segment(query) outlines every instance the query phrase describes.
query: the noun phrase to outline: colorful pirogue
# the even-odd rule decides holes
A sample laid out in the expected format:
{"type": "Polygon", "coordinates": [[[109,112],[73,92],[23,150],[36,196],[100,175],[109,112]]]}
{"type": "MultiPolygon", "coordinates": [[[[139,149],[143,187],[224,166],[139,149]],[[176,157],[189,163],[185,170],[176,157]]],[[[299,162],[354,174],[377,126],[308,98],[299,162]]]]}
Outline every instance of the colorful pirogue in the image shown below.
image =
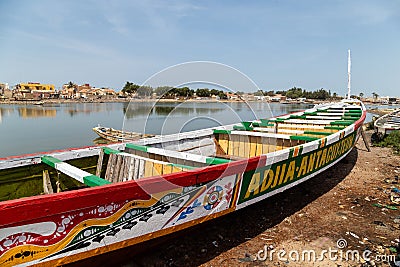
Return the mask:
{"type": "Polygon", "coordinates": [[[301,183],[336,164],[351,151],[360,133],[366,114],[364,105],[356,100],[343,100],[342,102],[320,105],[307,110],[273,118],[244,122],[240,124],[156,137],[105,146],[90,147],[0,159],[0,266],[31,265],[37,264],[53,266],[72,262],[132,245],[186,228],[240,209],[301,183]]]}

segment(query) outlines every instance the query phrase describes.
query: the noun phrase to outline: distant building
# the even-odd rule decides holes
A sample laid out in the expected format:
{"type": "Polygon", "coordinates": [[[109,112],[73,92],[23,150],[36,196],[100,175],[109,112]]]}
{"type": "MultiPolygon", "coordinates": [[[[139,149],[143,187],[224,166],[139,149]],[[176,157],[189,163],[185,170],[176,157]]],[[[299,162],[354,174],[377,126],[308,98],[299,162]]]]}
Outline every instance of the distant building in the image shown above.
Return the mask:
{"type": "Polygon", "coordinates": [[[242,99],[246,101],[252,101],[256,100],[256,96],[255,98],[254,94],[248,93],[246,93],[242,95],[242,99]]]}
{"type": "Polygon", "coordinates": [[[239,96],[237,94],[231,93],[226,93],[228,99],[231,100],[239,100],[239,96]]]}
{"type": "Polygon", "coordinates": [[[63,98],[69,99],[78,98],[88,99],[99,98],[108,98],[116,96],[117,93],[113,89],[107,88],[98,88],[90,86],[90,84],[77,85],[75,84],[64,84],[61,93],[60,97],[63,98]]]}
{"type": "Polygon", "coordinates": [[[20,91],[37,92],[45,92],[43,93],[50,92],[55,92],[55,86],[52,84],[43,84],[36,82],[29,82],[27,83],[21,83],[16,85],[16,89],[20,90],[20,91]]]}
{"type": "Polygon", "coordinates": [[[53,98],[58,95],[55,90],[55,86],[52,84],[43,84],[36,82],[30,82],[26,83],[21,83],[16,85],[16,89],[14,91],[14,97],[17,99],[35,100],[47,98],[53,98]]]}
{"type": "Polygon", "coordinates": [[[8,83],[0,83],[0,96],[4,96],[5,91],[8,90],[9,90],[9,86],[8,83]]]}
{"type": "Polygon", "coordinates": [[[398,102],[398,99],[396,97],[392,97],[386,96],[385,97],[381,97],[380,100],[381,103],[384,104],[394,104],[398,102]]]}

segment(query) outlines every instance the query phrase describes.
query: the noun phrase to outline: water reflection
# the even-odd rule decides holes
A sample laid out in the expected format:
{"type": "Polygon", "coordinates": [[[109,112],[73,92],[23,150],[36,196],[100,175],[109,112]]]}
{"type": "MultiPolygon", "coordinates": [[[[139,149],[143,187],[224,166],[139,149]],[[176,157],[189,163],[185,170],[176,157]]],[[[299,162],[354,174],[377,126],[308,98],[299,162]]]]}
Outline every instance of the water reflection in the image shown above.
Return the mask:
{"type": "Polygon", "coordinates": [[[19,117],[26,119],[28,118],[47,117],[55,117],[57,113],[58,112],[54,109],[48,109],[41,107],[19,107],[18,110],[19,117]]]}
{"type": "Polygon", "coordinates": [[[93,145],[93,141],[97,136],[91,129],[95,126],[100,125],[128,131],[155,134],[166,134],[206,128],[260,118],[267,118],[307,108],[307,105],[282,105],[278,103],[254,102],[247,103],[241,102],[199,102],[189,101],[187,102],[168,102],[158,103],[153,107],[153,102],[111,103],[80,103],[46,104],[42,106],[36,106],[31,104],[23,105],[0,105],[0,157],[60,149],[93,145]],[[28,130],[30,138],[25,138],[28,130]]]}
{"type": "Polygon", "coordinates": [[[206,103],[184,102],[170,102],[172,103],[158,102],[155,103],[151,102],[132,102],[130,103],[124,103],[123,111],[127,119],[130,119],[139,116],[167,116],[173,113],[176,115],[204,114],[216,113],[222,111],[224,108],[220,106],[216,106],[216,103],[206,103]]]}
{"type": "Polygon", "coordinates": [[[14,108],[12,107],[6,106],[4,107],[0,106],[0,123],[2,123],[3,117],[7,117],[8,116],[12,113],[14,112],[14,108]]]}
{"type": "Polygon", "coordinates": [[[118,111],[121,110],[121,103],[68,103],[70,104],[60,105],[56,105],[59,106],[57,107],[62,109],[72,117],[82,114],[89,115],[93,113],[97,113],[110,112],[118,110],[118,111]]]}
{"type": "MultiPolygon", "coordinates": [[[[123,108],[125,116],[124,125],[124,131],[139,132],[149,134],[167,134],[213,127],[220,125],[225,125],[247,120],[253,120],[259,118],[270,118],[274,113],[266,102],[253,102],[249,103],[243,102],[201,102],[187,101],[185,102],[158,102],[154,103],[148,102],[147,103],[139,102],[126,103],[123,108]]],[[[283,112],[277,111],[280,115],[283,112]]]]}

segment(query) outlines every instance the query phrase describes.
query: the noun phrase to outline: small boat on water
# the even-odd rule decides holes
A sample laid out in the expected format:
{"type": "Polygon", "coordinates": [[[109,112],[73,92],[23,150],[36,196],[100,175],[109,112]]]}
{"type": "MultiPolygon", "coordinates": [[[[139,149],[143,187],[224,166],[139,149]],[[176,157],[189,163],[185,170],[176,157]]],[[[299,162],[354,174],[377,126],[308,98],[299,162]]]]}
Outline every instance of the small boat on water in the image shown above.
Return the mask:
{"type": "Polygon", "coordinates": [[[137,244],[187,228],[246,207],[299,184],[332,167],[350,152],[360,134],[367,110],[360,101],[347,99],[337,103],[320,104],[310,109],[272,118],[243,122],[235,124],[114,144],[62,150],[0,159],[0,266],[28,266],[32,265],[51,266],[62,265],[137,244]]]}
{"type": "Polygon", "coordinates": [[[377,135],[378,139],[381,139],[392,132],[396,130],[400,130],[400,109],[397,109],[390,113],[382,116],[377,119],[374,123],[375,135],[377,135]]]}
{"type": "Polygon", "coordinates": [[[119,130],[118,130],[108,127],[107,127],[98,126],[93,128],[93,131],[97,134],[102,138],[112,142],[124,142],[137,140],[141,138],[150,137],[154,137],[154,135],[148,134],[143,134],[134,132],[130,132],[119,130]]]}

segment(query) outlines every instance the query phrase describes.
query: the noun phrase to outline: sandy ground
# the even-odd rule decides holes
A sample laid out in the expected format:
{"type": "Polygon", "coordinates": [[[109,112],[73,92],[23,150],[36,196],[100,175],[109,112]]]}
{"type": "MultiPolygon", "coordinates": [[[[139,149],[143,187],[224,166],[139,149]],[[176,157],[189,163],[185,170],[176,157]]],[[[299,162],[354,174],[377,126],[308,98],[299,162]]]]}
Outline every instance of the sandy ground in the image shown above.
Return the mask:
{"type": "Polygon", "coordinates": [[[397,177],[400,173],[400,156],[394,155],[389,148],[372,147],[368,153],[361,138],[354,150],[345,158],[331,169],[298,186],[252,206],[175,235],[143,249],[137,247],[118,254],[109,254],[102,258],[102,262],[94,265],[101,266],[109,266],[108,262],[111,258],[115,266],[244,266],[391,266],[384,258],[399,253],[400,223],[400,206],[395,206],[389,197],[397,195],[391,190],[400,189],[400,185],[397,177]],[[314,251],[315,255],[306,251],[314,251]]]}

